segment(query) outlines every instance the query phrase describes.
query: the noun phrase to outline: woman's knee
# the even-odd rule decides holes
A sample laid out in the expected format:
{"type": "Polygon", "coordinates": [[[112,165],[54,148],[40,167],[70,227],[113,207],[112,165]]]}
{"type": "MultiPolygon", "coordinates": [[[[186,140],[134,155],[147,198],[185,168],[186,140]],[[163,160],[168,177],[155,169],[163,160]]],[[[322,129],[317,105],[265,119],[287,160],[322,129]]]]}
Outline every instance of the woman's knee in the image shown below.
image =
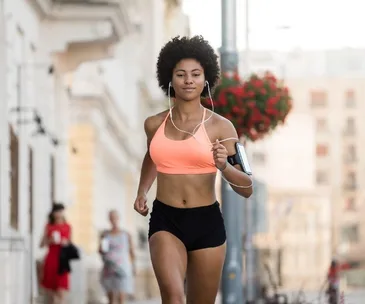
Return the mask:
{"type": "Polygon", "coordinates": [[[163,304],[183,304],[184,302],[184,290],[183,285],[179,286],[179,284],[174,285],[172,284],[167,284],[169,285],[160,286],[160,291],[163,304]]]}
{"type": "Polygon", "coordinates": [[[182,293],[173,293],[169,292],[165,293],[161,292],[162,304],[184,304],[184,294],[182,293]]]}

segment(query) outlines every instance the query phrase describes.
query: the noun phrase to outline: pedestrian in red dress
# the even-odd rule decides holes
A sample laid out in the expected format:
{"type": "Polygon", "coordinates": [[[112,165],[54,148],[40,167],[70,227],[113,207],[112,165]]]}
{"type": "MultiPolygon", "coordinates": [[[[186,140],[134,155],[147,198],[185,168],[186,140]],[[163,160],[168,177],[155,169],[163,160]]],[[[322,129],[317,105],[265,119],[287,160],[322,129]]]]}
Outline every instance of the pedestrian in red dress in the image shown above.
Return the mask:
{"type": "Polygon", "coordinates": [[[42,287],[46,290],[52,304],[65,304],[66,293],[69,289],[69,273],[67,272],[60,274],[59,275],[60,254],[62,246],[66,246],[70,244],[71,234],[71,227],[66,221],[64,215],[64,206],[61,204],[54,204],[49,216],[48,222],[45,228],[43,237],[42,238],[40,246],[43,247],[48,246],[48,252],[45,258],[43,266],[43,276],[41,282],[42,287]]]}

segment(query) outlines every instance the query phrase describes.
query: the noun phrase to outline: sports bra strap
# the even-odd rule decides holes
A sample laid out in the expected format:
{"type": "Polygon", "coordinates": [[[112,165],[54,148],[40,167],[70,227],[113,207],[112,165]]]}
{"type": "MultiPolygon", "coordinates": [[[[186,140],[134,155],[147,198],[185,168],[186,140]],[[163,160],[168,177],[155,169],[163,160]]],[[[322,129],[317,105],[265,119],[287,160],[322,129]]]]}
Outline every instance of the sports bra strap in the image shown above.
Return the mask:
{"type": "Polygon", "coordinates": [[[170,114],[170,111],[168,111],[166,117],[164,119],[163,124],[165,124],[170,114]]]}

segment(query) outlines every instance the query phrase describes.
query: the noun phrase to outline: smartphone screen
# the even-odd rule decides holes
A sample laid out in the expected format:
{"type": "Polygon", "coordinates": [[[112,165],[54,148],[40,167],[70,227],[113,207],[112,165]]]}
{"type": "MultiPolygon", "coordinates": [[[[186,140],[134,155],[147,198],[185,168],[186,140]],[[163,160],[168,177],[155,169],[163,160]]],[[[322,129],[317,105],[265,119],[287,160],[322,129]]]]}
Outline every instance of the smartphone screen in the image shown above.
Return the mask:
{"type": "Polygon", "coordinates": [[[238,152],[242,165],[242,169],[246,174],[251,175],[252,175],[252,173],[248,160],[244,147],[241,143],[236,143],[237,152],[238,152]]]}

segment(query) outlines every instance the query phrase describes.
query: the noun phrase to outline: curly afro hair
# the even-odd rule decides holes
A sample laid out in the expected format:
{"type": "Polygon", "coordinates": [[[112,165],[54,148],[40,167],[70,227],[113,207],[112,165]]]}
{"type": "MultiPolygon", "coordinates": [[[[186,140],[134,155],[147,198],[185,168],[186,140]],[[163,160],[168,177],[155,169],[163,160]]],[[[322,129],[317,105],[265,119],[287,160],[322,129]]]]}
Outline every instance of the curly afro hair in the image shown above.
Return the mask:
{"type": "MultiPolygon", "coordinates": [[[[191,38],[177,36],[164,45],[160,52],[157,62],[157,77],[159,85],[167,96],[168,90],[168,85],[172,78],[174,67],[183,59],[195,59],[200,63],[204,70],[205,77],[212,89],[216,84],[220,75],[220,70],[218,62],[218,57],[215,53],[214,50],[206,40],[201,36],[195,36],[191,38]]],[[[204,87],[202,94],[205,98],[208,94],[208,88],[204,87]]],[[[175,96],[174,88],[171,88],[171,97],[175,96]]]]}

